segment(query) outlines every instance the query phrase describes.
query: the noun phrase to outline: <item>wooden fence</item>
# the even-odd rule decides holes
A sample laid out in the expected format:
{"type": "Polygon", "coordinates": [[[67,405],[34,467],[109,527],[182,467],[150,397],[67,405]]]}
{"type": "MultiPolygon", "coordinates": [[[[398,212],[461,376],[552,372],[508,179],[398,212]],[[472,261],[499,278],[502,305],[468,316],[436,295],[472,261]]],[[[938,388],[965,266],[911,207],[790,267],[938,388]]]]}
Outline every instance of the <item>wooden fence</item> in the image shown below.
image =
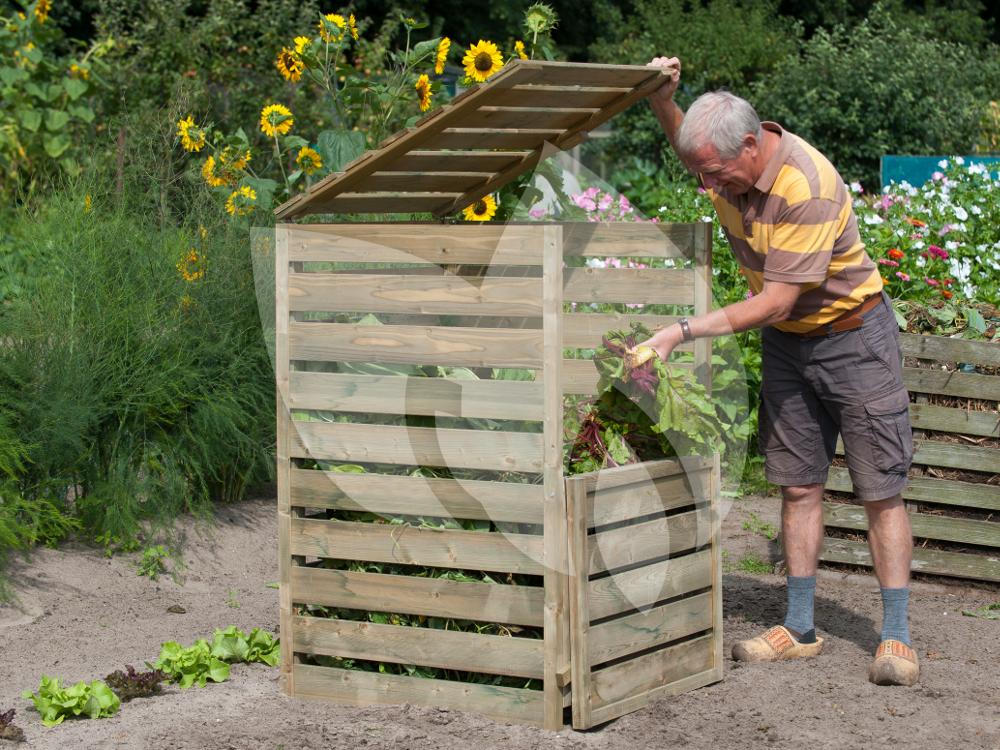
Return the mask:
{"type": "MultiPolygon", "coordinates": [[[[956,366],[961,363],[1000,373],[1000,345],[942,337],[902,334],[901,343],[908,366],[904,366],[904,382],[911,394],[910,417],[915,439],[915,453],[908,486],[903,493],[910,513],[915,543],[912,570],[919,572],[997,582],[1000,577],[1000,374],[966,372],[956,366]]],[[[857,505],[827,502],[824,507],[825,526],[845,532],[861,533],[868,529],[864,509],[857,505]]],[[[821,559],[849,564],[872,565],[865,542],[827,536],[821,559]]],[[[832,466],[826,488],[831,491],[850,492],[853,488],[846,468],[832,466]]]]}

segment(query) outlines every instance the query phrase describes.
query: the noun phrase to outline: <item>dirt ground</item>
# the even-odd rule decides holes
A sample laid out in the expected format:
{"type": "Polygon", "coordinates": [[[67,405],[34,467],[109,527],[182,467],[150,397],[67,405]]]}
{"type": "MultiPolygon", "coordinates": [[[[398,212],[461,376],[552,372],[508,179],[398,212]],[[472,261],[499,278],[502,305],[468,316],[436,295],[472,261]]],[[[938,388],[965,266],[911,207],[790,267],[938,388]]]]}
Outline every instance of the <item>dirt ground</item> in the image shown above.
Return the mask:
{"type": "MultiPolygon", "coordinates": [[[[17,708],[15,723],[25,731],[27,748],[239,749],[372,748],[494,748],[757,748],[863,748],[897,744],[912,748],[1000,748],[1000,621],[961,616],[961,611],[999,600],[1000,590],[960,582],[916,581],[911,598],[911,623],[923,667],[922,682],[913,688],[878,688],[866,682],[866,668],[878,638],[881,609],[876,581],[870,575],[822,570],[817,601],[817,624],[828,645],[818,659],[781,664],[743,666],[726,659],[724,682],[677,697],[659,699],[646,708],[589,731],[552,732],[495,722],[473,714],[409,706],[355,708],[289,699],[278,692],[276,667],[238,665],[227,683],[182,691],[168,685],[163,696],[126,703],[114,718],[72,721],[48,730],[20,691],[37,688],[40,674],[58,675],[68,682],[101,677],[127,663],[139,666],[156,658],[161,641],[176,640],[186,645],[228,624],[277,630],[278,596],[267,584],[277,579],[274,500],[257,500],[222,509],[210,538],[189,535],[183,584],[161,577],[157,582],[135,575],[136,555],[105,559],[98,550],[76,547],[36,551],[29,560],[16,562],[11,571],[21,608],[0,606],[0,709],[17,708]],[[181,605],[185,614],[168,613],[171,605],[181,605]]],[[[747,558],[776,559],[777,549],[760,524],[776,522],[776,498],[745,498],[735,502],[724,525],[727,570],[724,581],[726,655],[734,642],[780,620],[784,609],[783,577],[771,573],[745,573],[747,558]]]]}

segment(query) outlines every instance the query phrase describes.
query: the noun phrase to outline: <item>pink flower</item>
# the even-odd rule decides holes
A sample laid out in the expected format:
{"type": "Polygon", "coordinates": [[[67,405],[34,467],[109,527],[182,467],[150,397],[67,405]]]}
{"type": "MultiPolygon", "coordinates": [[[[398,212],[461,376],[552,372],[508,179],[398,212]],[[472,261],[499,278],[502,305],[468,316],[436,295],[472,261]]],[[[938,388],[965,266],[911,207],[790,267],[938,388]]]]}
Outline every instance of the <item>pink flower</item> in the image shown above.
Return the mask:
{"type": "Polygon", "coordinates": [[[892,267],[899,267],[899,263],[893,260],[879,259],[879,264],[892,267]]]}
{"type": "Polygon", "coordinates": [[[939,171],[935,171],[932,175],[932,179],[936,181],[940,180],[944,177],[943,173],[939,171]]]}
{"type": "Polygon", "coordinates": [[[613,201],[613,196],[609,193],[603,193],[600,198],[597,205],[599,210],[604,211],[608,209],[611,205],[613,201]]]}
{"type": "Polygon", "coordinates": [[[946,261],[949,257],[947,250],[935,245],[930,245],[928,249],[929,254],[946,261]]]}
{"type": "Polygon", "coordinates": [[[529,216],[535,219],[540,219],[546,215],[546,210],[543,208],[533,208],[529,210],[529,216]]]}
{"type": "Polygon", "coordinates": [[[596,199],[600,191],[597,187],[590,187],[584,191],[583,195],[592,200],[596,199]]]}
{"type": "Polygon", "coordinates": [[[938,286],[939,282],[937,280],[925,277],[924,282],[930,286],[934,286],[934,287],[938,286]]]}
{"type": "Polygon", "coordinates": [[[895,276],[899,278],[903,281],[906,282],[910,281],[910,277],[907,273],[896,271],[895,276]]]}
{"type": "Polygon", "coordinates": [[[607,257],[606,260],[606,267],[615,268],[619,269],[622,267],[621,260],[618,258],[607,257]]]}
{"type": "Polygon", "coordinates": [[[576,205],[589,212],[596,211],[596,202],[585,194],[575,194],[570,197],[576,205]]]}
{"type": "Polygon", "coordinates": [[[944,236],[956,228],[953,224],[945,224],[938,232],[938,236],[944,236]]]}
{"type": "Polygon", "coordinates": [[[632,213],[634,210],[626,196],[623,194],[619,196],[618,204],[619,212],[619,218],[623,218],[627,214],[632,213]]]}
{"type": "Polygon", "coordinates": [[[697,189],[698,193],[700,194],[704,194],[708,192],[706,189],[700,186],[697,189]]]}
{"type": "Polygon", "coordinates": [[[890,195],[886,194],[881,197],[880,204],[882,210],[888,210],[894,203],[894,198],[890,195]]]}
{"type": "Polygon", "coordinates": [[[745,299],[749,299],[753,297],[754,295],[752,291],[748,289],[745,295],[745,299]]]}

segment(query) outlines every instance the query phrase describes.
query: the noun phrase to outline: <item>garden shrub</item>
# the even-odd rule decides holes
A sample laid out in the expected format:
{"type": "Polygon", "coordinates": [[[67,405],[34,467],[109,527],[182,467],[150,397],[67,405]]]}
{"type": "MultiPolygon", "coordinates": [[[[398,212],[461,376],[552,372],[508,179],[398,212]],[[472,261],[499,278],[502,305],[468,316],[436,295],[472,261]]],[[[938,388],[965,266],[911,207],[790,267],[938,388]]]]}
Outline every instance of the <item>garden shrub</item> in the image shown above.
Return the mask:
{"type": "Polygon", "coordinates": [[[877,4],[866,20],[852,28],[838,27],[831,31],[819,30],[804,46],[801,56],[790,56],[759,82],[751,99],[762,118],[776,121],[813,144],[833,162],[845,179],[858,180],[869,190],[879,184],[879,159],[883,154],[971,153],[979,137],[982,121],[1000,74],[1000,52],[995,45],[980,49],[935,39],[928,24],[909,19],[903,24],[886,5],[877,4]]]}

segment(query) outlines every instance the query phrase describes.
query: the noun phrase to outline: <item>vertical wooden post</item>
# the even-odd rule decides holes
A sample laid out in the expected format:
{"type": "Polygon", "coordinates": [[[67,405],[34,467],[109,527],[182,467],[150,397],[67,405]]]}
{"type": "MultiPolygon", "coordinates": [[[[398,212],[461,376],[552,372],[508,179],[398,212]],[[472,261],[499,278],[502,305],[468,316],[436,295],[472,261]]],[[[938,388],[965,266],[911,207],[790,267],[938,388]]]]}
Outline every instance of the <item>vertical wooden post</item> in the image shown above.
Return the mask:
{"type": "Polygon", "coordinates": [[[278,224],[275,231],[275,338],[276,418],[276,472],[277,486],[279,591],[280,611],[279,620],[281,661],[279,683],[282,690],[289,695],[294,695],[293,674],[293,658],[291,580],[290,534],[290,478],[289,435],[291,417],[289,409],[289,356],[288,325],[289,315],[288,282],[289,265],[288,256],[289,227],[278,224]]]}
{"type": "Polygon", "coordinates": [[[588,637],[590,619],[589,610],[589,575],[587,493],[585,480],[578,477],[567,477],[566,483],[569,572],[570,586],[570,608],[573,702],[572,707],[573,727],[579,729],[592,727],[591,670],[588,637]]]}
{"type": "MultiPolygon", "coordinates": [[[[706,314],[712,310],[712,234],[714,223],[704,222],[696,226],[694,232],[694,271],[695,275],[694,296],[694,312],[696,316],[706,314]]],[[[694,341],[694,360],[696,377],[705,387],[711,393],[711,378],[712,338],[702,336],[694,341]]]]}
{"type": "Polygon", "coordinates": [[[563,692],[558,679],[561,667],[568,657],[568,610],[563,596],[567,566],[566,555],[566,510],[562,467],[563,411],[561,379],[562,358],[563,257],[562,226],[546,224],[542,231],[543,273],[543,362],[544,416],[543,425],[544,457],[543,480],[544,484],[543,555],[545,567],[544,578],[544,728],[557,731],[563,727],[563,692]]]}
{"type": "Polygon", "coordinates": [[[708,483],[710,508],[711,529],[712,599],[712,613],[714,652],[713,672],[716,680],[721,680],[723,676],[723,618],[722,595],[722,560],[721,555],[722,545],[721,526],[722,522],[721,511],[721,467],[720,454],[714,453],[712,460],[710,479],[708,483]]]}

